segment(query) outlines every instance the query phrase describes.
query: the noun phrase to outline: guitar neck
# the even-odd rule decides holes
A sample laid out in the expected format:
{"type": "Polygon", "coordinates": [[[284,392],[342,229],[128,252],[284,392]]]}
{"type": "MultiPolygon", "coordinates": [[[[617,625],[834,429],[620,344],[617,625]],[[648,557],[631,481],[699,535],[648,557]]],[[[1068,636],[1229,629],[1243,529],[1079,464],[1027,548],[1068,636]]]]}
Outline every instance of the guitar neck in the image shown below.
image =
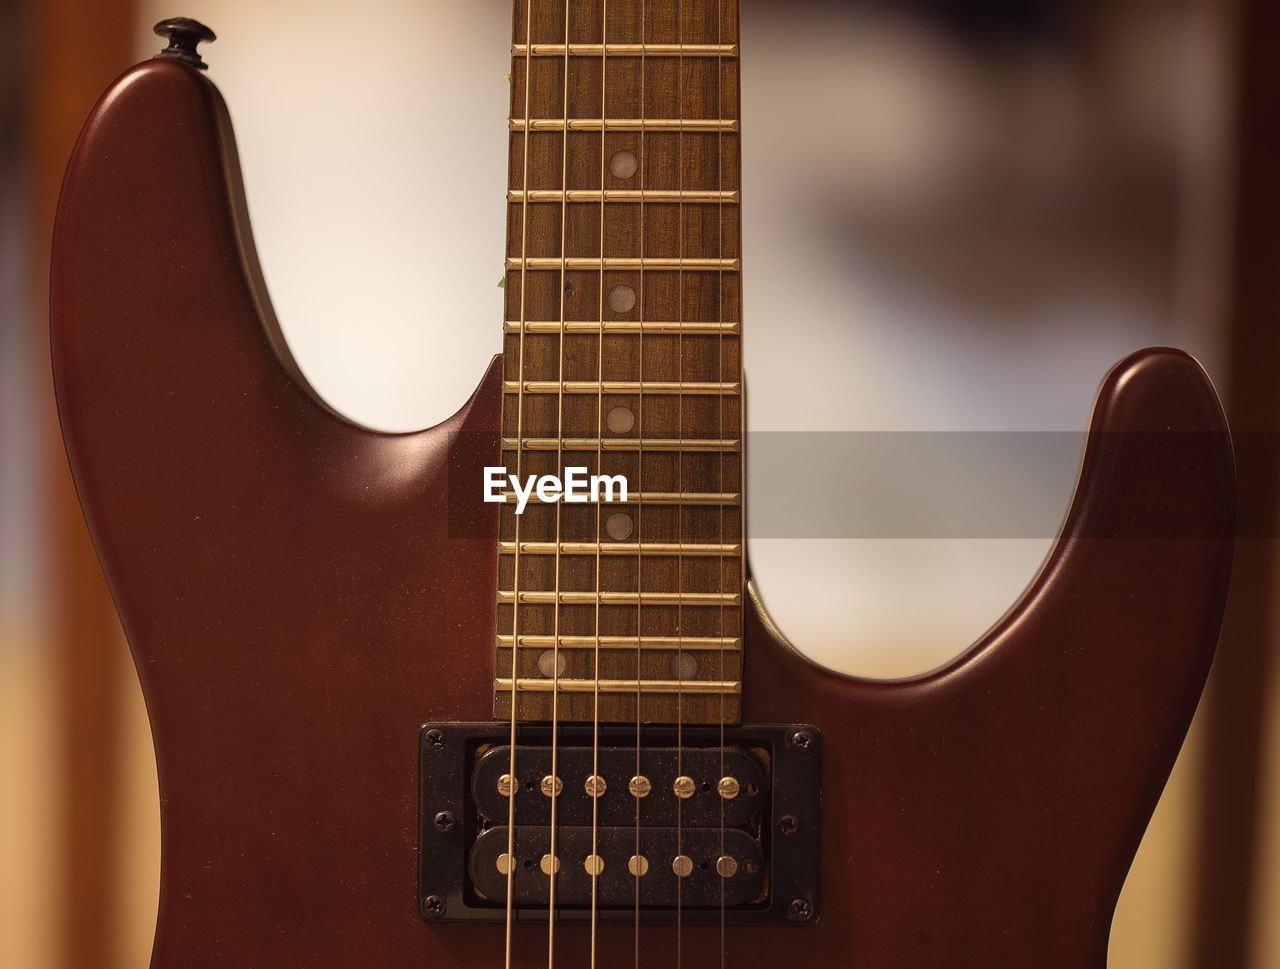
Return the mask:
{"type": "Polygon", "coordinates": [[[494,714],[524,720],[702,723],[736,722],[740,714],[743,525],[738,14],[736,0],[571,2],[516,0],[512,54],[503,418],[503,461],[519,480],[585,467],[587,475],[626,476],[627,502],[574,504],[531,501],[520,515],[511,501],[501,506],[494,714]]]}

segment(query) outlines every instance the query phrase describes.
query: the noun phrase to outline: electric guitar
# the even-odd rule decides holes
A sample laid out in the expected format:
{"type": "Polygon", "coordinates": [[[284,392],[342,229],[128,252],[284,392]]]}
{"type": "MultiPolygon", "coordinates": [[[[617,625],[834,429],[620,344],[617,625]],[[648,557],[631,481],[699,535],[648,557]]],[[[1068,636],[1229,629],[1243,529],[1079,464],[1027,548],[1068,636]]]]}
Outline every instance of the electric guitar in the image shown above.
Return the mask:
{"type": "Polygon", "coordinates": [[[59,205],[52,266],[52,350],[62,428],[84,512],[134,656],[153,730],[160,786],[163,866],[152,969],[192,967],[856,967],[860,969],[1102,969],[1116,897],[1200,697],[1218,633],[1233,550],[1234,476],[1230,439],[1214,389],[1197,363],[1179,350],[1147,349],[1119,363],[1101,386],[1074,501],[1053,552],[1020,601],[968,652],[927,676],[874,682],[828,672],[797,653],[770,619],[748,574],[744,531],[739,74],[737,0],[515,0],[503,348],[457,415],[421,433],[380,434],[343,420],[307,385],[277,326],[254,252],[230,118],[196,48],[214,34],[190,19],[158,24],[170,47],[122,74],[92,110],[72,156],[59,205]]]}

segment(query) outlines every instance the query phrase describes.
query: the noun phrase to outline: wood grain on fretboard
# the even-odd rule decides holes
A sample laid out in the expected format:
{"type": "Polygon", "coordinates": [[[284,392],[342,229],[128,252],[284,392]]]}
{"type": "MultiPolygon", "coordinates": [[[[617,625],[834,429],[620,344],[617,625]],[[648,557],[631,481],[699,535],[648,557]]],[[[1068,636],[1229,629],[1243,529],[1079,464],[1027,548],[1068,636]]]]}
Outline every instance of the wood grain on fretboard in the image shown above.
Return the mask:
{"type": "Polygon", "coordinates": [[[560,720],[592,721],[626,722],[733,723],[740,713],[743,534],[737,0],[571,2],[552,0],[532,0],[532,57],[527,46],[525,2],[517,0],[514,19],[507,250],[503,456],[512,474],[547,474],[575,466],[628,477],[633,497],[629,504],[530,504],[518,521],[511,502],[501,507],[494,714],[510,718],[513,643],[518,636],[518,719],[549,720],[555,703],[560,720]],[[614,175],[609,162],[618,151],[630,151],[641,164],[631,178],[614,175]],[[623,313],[611,308],[606,294],[621,284],[634,290],[637,305],[623,313]],[[631,410],[636,426],[615,434],[601,418],[617,407],[631,410]],[[605,522],[618,512],[630,516],[634,531],[620,539],[606,533],[605,522]],[[545,676],[557,636],[563,673],[545,676]]]}

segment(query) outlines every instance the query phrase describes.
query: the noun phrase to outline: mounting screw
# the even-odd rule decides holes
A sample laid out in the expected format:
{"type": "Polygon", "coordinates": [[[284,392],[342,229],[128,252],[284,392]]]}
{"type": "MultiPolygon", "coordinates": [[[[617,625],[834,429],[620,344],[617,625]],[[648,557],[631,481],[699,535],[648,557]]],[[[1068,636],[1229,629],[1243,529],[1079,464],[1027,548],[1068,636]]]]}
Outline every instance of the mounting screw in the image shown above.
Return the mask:
{"type": "Polygon", "coordinates": [[[441,749],[444,745],[444,734],[439,730],[434,728],[427,731],[426,736],[427,744],[434,749],[441,749]]]}
{"type": "Polygon", "coordinates": [[[803,730],[797,730],[790,734],[789,741],[792,747],[802,750],[806,750],[812,747],[815,738],[811,731],[803,730]]]}
{"type": "Polygon", "coordinates": [[[451,831],[455,825],[455,817],[450,811],[441,811],[435,815],[434,821],[437,829],[443,833],[451,831]]]}
{"type": "Polygon", "coordinates": [[[786,836],[794,835],[799,829],[799,820],[793,815],[788,814],[780,816],[777,822],[777,829],[780,834],[786,836]]]}
{"type": "Polygon", "coordinates": [[[169,46],[155,56],[176,59],[200,70],[206,70],[207,66],[197,51],[197,46],[203,42],[210,42],[216,40],[216,34],[206,26],[192,19],[179,17],[162,21],[154,26],[153,30],[157,35],[169,38],[169,46]]]}
{"type": "Polygon", "coordinates": [[[429,895],[422,899],[421,906],[421,911],[424,918],[431,919],[439,918],[444,915],[446,908],[446,904],[444,899],[437,895],[429,895]]]}
{"type": "Polygon", "coordinates": [[[795,899],[790,904],[788,910],[788,918],[793,921],[808,921],[812,916],[812,907],[809,901],[805,899],[795,899]]]}

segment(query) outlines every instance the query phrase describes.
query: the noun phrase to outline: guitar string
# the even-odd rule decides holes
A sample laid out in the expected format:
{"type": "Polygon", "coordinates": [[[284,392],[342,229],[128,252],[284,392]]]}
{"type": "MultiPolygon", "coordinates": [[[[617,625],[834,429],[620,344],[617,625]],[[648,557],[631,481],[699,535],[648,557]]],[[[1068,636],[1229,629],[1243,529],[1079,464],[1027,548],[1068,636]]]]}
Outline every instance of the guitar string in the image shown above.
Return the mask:
{"type": "MultiPolygon", "coordinates": [[[[587,871],[591,879],[591,894],[590,967],[595,969],[597,956],[598,900],[598,882],[602,867],[598,847],[598,826],[599,800],[603,793],[599,790],[600,662],[602,567],[601,543],[602,503],[597,499],[595,527],[596,541],[595,574],[596,595],[594,625],[593,743],[592,784],[596,786],[589,794],[592,799],[592,867],[587,871]]],[[[599,389],[597,416],[597,473],[604,475],[604,459],[603,442],[605,430],[604,397],[605,222],[606,218],[605,184],[607,131],[608,0],[603,0],[601,36],[601,115],[599,244],[600,266],[598,280],[599,331],[597,338],[597,373],[599,389]]]]}
{"type": "MultiPolygon", "coordinates": [[[[639,311],[637,420],[637,498],[634,531],[637,549],[636,668],[635,778],[642,777],[641,747],[642,701],[641,687],[643,619],[643,545],[645,537],[643,515],[644,463],[644,331],[646,315],[645,296],[645,193],[647,185],[646,128],[645,124],[647,69],[646,37],[647,9],[645,0],[640,1],[640,117],[638,169],[640,197],[639,216],[639,290],[637,295],[639,311]]],[[[635,969],[640,966],[641,930],[640,911],[642,880],[641,857],[641,813],[642,797],[633,795],[635,806],[634,852],[636,870],[632,874],[634,885],[634,947],[635,969]]]]}
{"type": "MultiPolygon", "coordinates": [[[[505,922],[505,968],[511,969],[513,926],[515,858],[515,814],[516,794],[519,786],[516,771],[519,668],[518,664],[519,644],[521,516],[513,515],[514,523],[511,684],[511,716],[509,740],[507,874],[505,922]]],[[[534,0],[525,0],[526,17],[525,30],[526,49],[524,87],[524,131],[521,137],[522,155],[521,253],[519,312],[516,436],[516,460],[517,478],[521,477],[523,452],[524,342],[527,319],[527,273],[525,267],[527,257],[530,135],[530,100],[532,49],[532,8],[534,0]]]]}
{"type": "MultiPolygon", "coordinates": [[[[553,633],[553,678],[551,724],[552,737],[551,742],[549,852],[548,872],[549,890],[548,919],[548,969],[554,969],[556,903],[559,863],[557,831],[557,804],[561,783],[558,768],[561,589],[562,502],[555,502],[555,527],[553,633]]],[[[562,123],[560,263],[557,399],[556,475],[563,475],[563,459],[567,257],[568,156],[569,130],[570,0],[564,0],[564,37],[562,123]]]]}
{"type": "MultiPolygon", "coordinates": [[[[685,109],[683,0],[676,0],[677,56],[676,98],[678,107],[677,162],[677,216],[678,220],[677,283],[677,439],[684,439],[684,360],[683,349],[685,313],[685,285],[684,262],[685,254],[683,141],[685,109]]],[[[677,717],[677,777],[684,777],[683,734],[684,700],[683,682],[684,676],[683,569],[684,505],[676,504],[677,563],[676,576],[677,593],[676,656],[677,717]]],[[[677,873],[676,912],[676,967],[681,969],[683,962],[683,898],[684,878],[677,873]]],[[[683,856],[683,797],[677,796],[677,856],[683,856]]],[[[677,481],[677,494],[684,495],[684,451],[678,451],[676,459],[677,481]]]]}
{"type": "MultiPolygon", "coordinates": [[[[717,256],[721,261],[717,276],[717,380],[723,384],[725,380],[723,323],[724,278],[723,265],[724,251],[723,158],[724,142],[722,127],[724,90],[723,59],[720,51],[723,40],[723,0],[715,0],[717,7],[716,65],[717,133],[716,143],[717,231],[717,256]]],[[[720,863],[717,859],[720,894],[720,969],[725,969],[727,960],[726,931],[726,903],[727,877],[719,869],[720,863]]],[[[719,727],[720,778],[726,777],[725,740],[726,696],[722,685],[720,696],[719,727]]],[[[723,685],[725,681],[725,663],[726,612],[723,601],[719,608],[719,664],[718,677],[723,685]]],[[[719,858],[725,857],[726,839],[725,827],[726,803],[724,796],[718,796],[720,831],[719,858]]],[[[724,416],[725,396],[721,392],[717,403],[718,439],[725,440],[724,416]]],[[[720,450],[718,460],[719,492],[726,493],[724,451],[720,450]]],[[[723,546],[725,539],[725,506],[721,503],[719,511],[719,544],[723,546]]],[[[717,557],[720,590],[722,597],[725,591],[725,560],[717,557]]],[[[739,495],[743,491],[739,475],[739,495]]],[[[746,505],[740,500],[739,509],[746,505]]]]}

